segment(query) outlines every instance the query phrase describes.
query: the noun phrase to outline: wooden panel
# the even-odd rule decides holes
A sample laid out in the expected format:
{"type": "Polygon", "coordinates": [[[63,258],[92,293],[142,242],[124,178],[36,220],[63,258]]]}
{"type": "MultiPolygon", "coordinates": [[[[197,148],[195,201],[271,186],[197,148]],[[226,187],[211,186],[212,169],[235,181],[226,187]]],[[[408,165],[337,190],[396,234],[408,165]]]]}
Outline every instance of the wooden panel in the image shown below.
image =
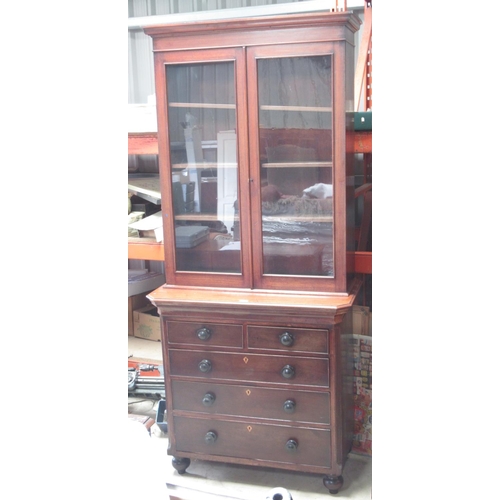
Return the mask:
{"type": "Polygon", "coordinates": [[[290,388],[284,389],[264,388],[245,385],[227,385],[212,383],[191,382],[174,380],[171,386],[174,411],[187,411],[210,414],[216,414],[228,416],[244,416],[248,417],[326,424],[330,424],[330,396],[328,392],[297,391],[290,388]],[[214,402],[209,406],[203,405],[203,399],[208,392],[214,396],[214,402]],[[284,403],[290,399],[295,404],[293,413],[285,412],[284,403]]]}
{"type": "Polygon", "coordinates": [[[243,328],[239,325],[229,325],[209,323],[201,323],[181,322],[167,321],[167,338],[169,344],[201,345],[210,347],[211,346],[243,347],[243,328]],[[210,335],[207,340],[201,340],[198,336],[198,331],[203,328],[209,329],[210,335]]]}
{"type": "Polygon", "coordinates": [[[312,330],[291,328],[279,327],[268,327],[248,326],[248,344],[249,348],[264,349],[269,349],[285,351],[328,353],[328,330],[312,330]],[[286,332],[289,333],[293,339],[293,344],[288,347],[280,342],[280,336],[286,332]]]}
{"type": "Polygon", "coordinates": [[[211,420],[180,417],[174,417],[174,431],[176,435],[176,451],[252,459],[258,461],[265,460],[280,463],[300,464],[325,467],[330,467],[331,460],[330,447],[330,431],[326,429],[315,429],[293,428],[286,426],[259,424],[242,422],[211,420]],[[209,431],[214,432],[218,438],[212,443],[206,443],[205,436],[209,431]],[[286,442],[292,439],[299,445],[295,451],[289,451],[286,447],[286,442]]]}
{"type": "Polygon", "coordinates": [[[171,376],[182,376],[203,379],[234,381],[251,381],[275,384],[290,384],[306,386],[329,387],[329,380],[328,359],[284,356],[273,356],[238,353],[227,353],[169,349],[170,372],[171,376]],[[296,375],[288,379],[283,376],[281,372],[286,365],[292,365],[296,375]],[[208,372],[202,372],[199,368],[199,363],[204,360],[209,360],[212,369],[208,372]]]}

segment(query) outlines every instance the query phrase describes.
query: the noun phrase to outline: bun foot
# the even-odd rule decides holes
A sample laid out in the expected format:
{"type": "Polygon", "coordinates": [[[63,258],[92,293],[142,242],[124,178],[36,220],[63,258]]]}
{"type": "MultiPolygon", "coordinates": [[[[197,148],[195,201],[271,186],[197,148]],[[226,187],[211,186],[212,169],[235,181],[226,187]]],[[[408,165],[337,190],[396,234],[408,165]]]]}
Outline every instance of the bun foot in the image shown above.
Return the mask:
{"type": "Polygon", "coordinates": [[[336,494],[340,490],[343,485],[343,477],[341,476],[325,476],[323,479],[323,483],[326,488],[328,489],[331,494],[336,494]]]}
{"type": "Polygon", "coordinates": [[[173,457],[172,461],[172,465],[176,471],[180,474],[184,474],[187,468],[189,467],[190,463],[190,459],[186,458],[179,458],[173,457]]]}

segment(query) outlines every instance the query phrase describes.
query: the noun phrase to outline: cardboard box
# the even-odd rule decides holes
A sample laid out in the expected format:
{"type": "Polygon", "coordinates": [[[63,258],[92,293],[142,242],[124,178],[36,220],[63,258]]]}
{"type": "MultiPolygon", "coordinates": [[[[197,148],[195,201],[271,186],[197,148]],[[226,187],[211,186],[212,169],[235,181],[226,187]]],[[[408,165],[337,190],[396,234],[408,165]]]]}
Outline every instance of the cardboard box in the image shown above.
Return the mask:
{"type": "Polygon", "coordinates": [[[133,311],[134,335],[135,337],[149,340],[157,341],[161,341],[161,333],[160,318],[156,307],[151,305],[133,311]]]}
{"type": "Polygon", "coordinates": [[[133,317],[133,311],[152,304],[147,298],[147,294],[151,291],[146,292],[131,296],[128,297],[128,336],[134,336],[133,317]]]}

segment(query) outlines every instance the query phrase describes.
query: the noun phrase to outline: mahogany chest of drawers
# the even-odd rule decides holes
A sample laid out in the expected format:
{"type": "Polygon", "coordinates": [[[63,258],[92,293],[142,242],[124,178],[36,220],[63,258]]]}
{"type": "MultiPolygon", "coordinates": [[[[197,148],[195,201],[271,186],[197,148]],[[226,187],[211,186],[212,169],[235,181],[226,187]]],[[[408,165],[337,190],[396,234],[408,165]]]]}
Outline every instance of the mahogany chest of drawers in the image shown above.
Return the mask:
{"type": "Polygon", "coordinates": [[[352,297],[329,299],[304,300],[297,296],[281,297],[281,305],[261,302],[272,297],[254,292],[222,292],[198,290],[187,294],[175,288],[164,287],[148,295],[158,308],[161,316],[169,440],[169,454],[173,455],[173,464],[180,474],[185,472],[192,458],[256,465],[323,474],[325,486],[334,494],[342,485],[342,469],[350,447],[350,435],[352,431],[351,382],[349,378],[347,352],[341,332],[341,319],[352,297]]]}

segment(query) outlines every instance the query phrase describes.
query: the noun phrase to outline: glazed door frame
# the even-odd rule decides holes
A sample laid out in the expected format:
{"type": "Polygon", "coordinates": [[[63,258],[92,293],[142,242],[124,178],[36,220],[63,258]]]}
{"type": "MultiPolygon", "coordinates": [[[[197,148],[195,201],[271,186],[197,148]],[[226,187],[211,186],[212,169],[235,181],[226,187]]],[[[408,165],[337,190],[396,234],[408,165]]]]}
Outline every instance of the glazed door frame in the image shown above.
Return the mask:
{"type": "Polygon", "coordinates": [[[345,187],[346,183],[345,166],[345,145],[346,121],[344,104],[345,94],[345,79],[344,72],[345,50],[343,43],[327,41],[314,43],[289,43],[272,45],[254,46],[247,48],[249,143],[250,176],[252,180],[250,187],[253,256],[254,260],[253,287],[257,289],[306,291],[311,292],[346,292],[346,272],[345,233],[346,229],[345,214],[345,187]],[[331,61],[331,100],[332,112],[331,135],[333,199],[333,276],[292,276],[264,274],[263,242],[260,173],[259,114],[257,60],[267,58],[305,57],[328,56],[331,61]]]}
{"type": "Polygon", "coordinates": [[[246,65],[243,47],[182,51],[158,52],[154,54],[158,124],[158,141],[163,223],[166,281],[168,285],[183,286],[205,286],[251,288],[251,253],[249,224],[247,220],[249,213],[249,198],[248,189],[242,188],[249,183],[247,145],[248,129],[246,89],[246,65]],[[240,207],[240,229],[241,249],[240,253],[241,273],[221,272],[179,271],[176,266],[175,229],[172,182],[172,163],[170,143],[167,77],[169,65],[205,64],[222,62],[234,62],[235,104],[237,139],[238,185],[238,200],[240,207]]]}

